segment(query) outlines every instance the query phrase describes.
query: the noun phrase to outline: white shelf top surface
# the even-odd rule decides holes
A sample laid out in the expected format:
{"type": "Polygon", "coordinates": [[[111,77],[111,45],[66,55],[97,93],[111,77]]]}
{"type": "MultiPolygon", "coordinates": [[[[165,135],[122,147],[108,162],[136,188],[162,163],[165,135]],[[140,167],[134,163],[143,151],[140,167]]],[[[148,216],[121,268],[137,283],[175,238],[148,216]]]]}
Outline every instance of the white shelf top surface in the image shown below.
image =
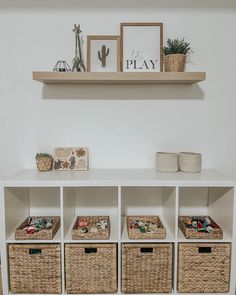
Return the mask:
{"type": "Polygon", "coordinates": [[[236,180],[214,170],[204,170],[199,173],[185,173],[181,172],[173,173],[162,173],[149,169],[103,169],[99,170],[77,171],[61,171],[39,172],[36,170],[25,170],[4,181],[4,187],[33,186],[109,186],[143,186],[147,185],[168,186],[226,186],[233,186],[236,184],[236,180]]]}

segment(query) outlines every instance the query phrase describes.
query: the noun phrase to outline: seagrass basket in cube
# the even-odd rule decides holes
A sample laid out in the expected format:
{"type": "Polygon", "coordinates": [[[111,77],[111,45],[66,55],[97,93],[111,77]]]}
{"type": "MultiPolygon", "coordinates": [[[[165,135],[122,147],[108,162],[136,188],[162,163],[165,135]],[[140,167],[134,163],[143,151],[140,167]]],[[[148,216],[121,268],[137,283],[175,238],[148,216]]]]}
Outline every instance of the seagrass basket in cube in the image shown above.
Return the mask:
{"type": "MultiPolygon", "coordinates": [[[[163,225],[159,216],[128,216],[127,219],[127,227],[128,235],[130,239],[165,239],[166,237],[166,230],[163,225]],[[141,232],[138,228],[134,228],[132,225],[135,221],[140,222],[143,224],[154,224],[156,225],[155,230],[151,231],[141,232]]],[[[148,230],[148,225],[147,228],[148,230]]]]}
{"type": "Polygon", "coordinates": [[[24,220],[16,230],[15,233],[15,239],[18,240],[52,240],[60,227],[60,217],[58,216],[33,216],[30,218],[50,218],[52,221],[52,227],[49,229],[41,229],[40,231],[29,234],[26,232],[25,227],[27,226],[29,217],[24,220]]]}
{"type": "Polygon", "coordinates": [[[187,240],[188,239],[223,239],[223,231],[222,229],[211,217],[207,216],[197,216],[197,218],[204,218],[206,217],[210,219],[211,223],[214,223],[215,226],[211,232],[199,232],[194,228],[188,228],[186,225],[186,219],[191,218],[191,216],[180,216],[179,219],[178,224],[179,222],[179,227],[183,233],[187,240]]]}
{"type": "Polygon", "coordinates": [[[81,216],[77,217],[73,227],[72,230],[72,239],[75,240],[108,240],[110,237],[110,217],[108,216],[81,216]],[[87,232],[82,232],[82,230],[79,226],[80,221],[85,222],[86,222],[87,226],[87,232]],[[107,226],[103,228],[99,226],[101,222],[106,222],[107,226]]]}
{"type": "Polygon", "coordinates": [[[79,294],[84,293],[117,293],[117,245],[113,243],[114,244],[104,244],[100,243],[98,244],[65,244],[65,263],[66,285],[66,289],[67,293],[71,294],[75,293],[79,294]]]}
{"type": "Polygon", "coordinates": [[[178,291],[181,293],[228,293],[230,284],[231,250],[231,243],[180,243],[179,246],[178,271],[178,291]]]}
{"type": "Polygon", "coordinates": [[[11,293],[36,293],[61,294],[61,248],[60,244],[10,244],[8,249],[9,269],[9,285],[11,293]]]}
{"type": "Polygon", "coordinates": [[[172,276],[173,270],[172,266],[173,262],[173,246],[171,243],[155,244],[138,244],[132,243],[128,244],[122,244],[122,293],[172,293],[172,276]]]}

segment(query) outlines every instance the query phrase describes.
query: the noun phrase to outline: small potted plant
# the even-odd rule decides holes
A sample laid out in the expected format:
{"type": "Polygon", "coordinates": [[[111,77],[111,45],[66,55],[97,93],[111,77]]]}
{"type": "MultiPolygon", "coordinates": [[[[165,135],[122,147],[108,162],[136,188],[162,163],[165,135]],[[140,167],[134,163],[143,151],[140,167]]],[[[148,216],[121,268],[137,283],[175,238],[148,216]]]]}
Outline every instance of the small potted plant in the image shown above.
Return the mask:
{"type": "Polygon", "coordinates": [[[165,69],[166,72],[183,72],[185,67],[186,60],[186,56],[191,53],[192,53],[192,48],[190,47],[190,43],[186,42],[184,38],[182,39],[170,39],[170,37],[167,41],[167,45],[163,48],[164,61],[165,69]]]}
{"type": "Polygon", "coordinates": [[[46,153],[37,153],[35,159],[36,157],[36,162],[38,171],[43,172],[49,171],[52,170],[53,164],[53,157],[50,155],[46,153]]]}

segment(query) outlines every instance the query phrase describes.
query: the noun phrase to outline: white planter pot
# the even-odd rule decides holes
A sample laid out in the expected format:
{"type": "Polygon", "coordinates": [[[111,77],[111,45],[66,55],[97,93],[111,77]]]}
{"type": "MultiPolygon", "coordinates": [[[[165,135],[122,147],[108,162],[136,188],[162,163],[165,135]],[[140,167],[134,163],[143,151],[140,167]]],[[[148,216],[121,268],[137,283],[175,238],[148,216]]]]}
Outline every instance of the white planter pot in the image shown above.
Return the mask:
{"type": "Polygon", "coordinates": [[[182,152],[179,155],[179,168],[182,172],[197,173],[201,171],[201,168],[202,156],[200,153],[182,152]]]}
{"type": "Polygon", "coordinates": [[[156,167],[157,171],[162,172],[177,172],[178,170],[178,154],[174,153],[157,152],[156,155],[156,167]]]}

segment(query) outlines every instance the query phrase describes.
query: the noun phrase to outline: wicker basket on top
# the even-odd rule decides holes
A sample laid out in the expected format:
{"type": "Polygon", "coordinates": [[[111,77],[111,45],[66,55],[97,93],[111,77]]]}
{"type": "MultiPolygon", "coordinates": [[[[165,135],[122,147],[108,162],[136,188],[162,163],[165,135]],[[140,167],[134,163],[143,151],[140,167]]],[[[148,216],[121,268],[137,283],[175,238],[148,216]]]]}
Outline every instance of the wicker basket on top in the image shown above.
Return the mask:
{"type": "Polygon", "coordinates": [[[225,293],[229,292],[230,282],[231,243],[180,243],[179,246],[178,280],[178,291],[181,293],[225,293]]]}
{"type": "Polygon", "coordinates": [[[79,294],[96,293],[117,293],[117,248],[116,244],[104,244],[101,243],[97,244],[65,244],[65,262],[66,284],[66,290],[69,295],[75,293],[79,294]]]}
{"type": "Polygon", "coordinates": [[[15,239],[18,240],[52,240],[60,227],[60,217],[56,216],[51,217],[47,216],[48,217],[42,216],[39,217],[33,216],[25,219],[21,225],[16,229],[15,234],[15,239]],[[28,223],[29,218],[46,218],[44,219],[50,218],[52,221],[52,228],[46,229],[41,229],[40,231],[29,234],[27,232],[25,229],[28,223]]]}
{"type": "Polygon", "coordinates": [[[42,172],[46,172],[52,170],[53,164],[53,157],[51,155],[44,153],[37,153],[35,159],[36,159],[36,163],[38,171],[42,172]]]}
{"type": "Polygon", "coordinates": [[[110,236],[110,217],[108,216],[81,216],[76,218],[76,220],[72,229],[72,239],[75,240],[108,240],[110,236]]]}
{"type": "Polygon", "coordinates": [[[172,281],[173,271],[172,267],[173,263],[173,246],[171,243],[159,244],[161,243],[149,244],[122,244],[122,292],[127,293],[172,293],[172,281]]]}
{"type": "Polygon", "coordinates": [[[168,54],[170,55],[165,55],[164,58],[165,72],[184,72],[186,60],[186,55],[184,54],[168,54]]]}
{"type": "Polygon", "coordinates": [[[157,216],[128,216],[127,219],[127,227],[128,235],[130,239],[165,239],[166,237],[166,230],[163,225],[159,217],[157,216]]]}
{"type": "Polygon", "coordinates": [[[186,220],[192,218],[192,216],[180,216],[179,219],[179,227],[187,239],[223,239],[223,230],[219,226],[211,217],[207,216],[198,216],[195,218],[209,218],[212,224],[216,225],[215,226],[211,232],[199,232],[194,228],[188,228],[186,225],[186,220]]]}
{"type": "Polygon", "coordinates": [[[9,265],[9,277],[10,293],[36,293],[61,294],[61,248],[60,244],[10,244],[8,249],[9,265]]]}

